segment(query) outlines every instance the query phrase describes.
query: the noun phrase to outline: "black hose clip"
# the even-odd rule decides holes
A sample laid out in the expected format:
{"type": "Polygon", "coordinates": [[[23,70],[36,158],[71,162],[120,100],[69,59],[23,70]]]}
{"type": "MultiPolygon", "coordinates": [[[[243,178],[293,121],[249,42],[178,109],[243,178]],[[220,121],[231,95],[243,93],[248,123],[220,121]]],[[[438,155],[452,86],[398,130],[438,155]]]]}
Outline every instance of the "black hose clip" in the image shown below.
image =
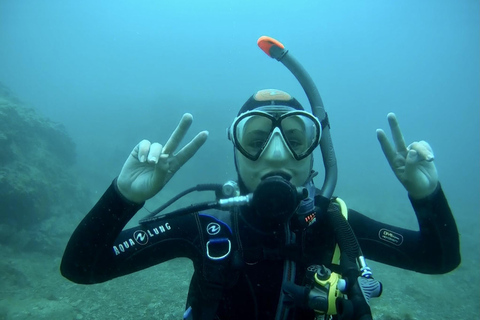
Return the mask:
{"type": "Polygon", "coordinates": [[[344,295],[338,290],[346,285],[338,273],[333,272],[323,265],[312,265],[307,268],[306,277],[306,285],[302,286],[289,282],[283,284],[283,290],[287,298],[285,302],[299,307],[313,309],[318,315],[333,315],[337,314],[336,305],[336,300],[344,295]]]}
{"type": "Polygon", "coordinates": [[[359,271],[352,269],[342,276],[346,279],[346,286],[341,291],[348,296],[348,299],[337,299],[336,304],[336,308],[339,320],[372,320],[372,315],[369,302],[371,298],[378,297],[381,295],[383,288],[381,282],[373,278],[368,270],[363,270],[359,275],[359,271]]]}

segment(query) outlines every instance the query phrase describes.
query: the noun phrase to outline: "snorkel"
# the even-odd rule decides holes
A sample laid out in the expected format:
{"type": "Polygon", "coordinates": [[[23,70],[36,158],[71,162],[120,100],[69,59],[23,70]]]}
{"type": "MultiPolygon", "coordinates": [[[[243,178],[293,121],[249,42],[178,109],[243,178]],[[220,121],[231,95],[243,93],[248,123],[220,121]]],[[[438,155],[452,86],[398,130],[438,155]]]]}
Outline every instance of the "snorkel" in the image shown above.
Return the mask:
{"type": "Polygon", "coordinates": [[[297,79],[304,90],[309,101],[313,115],[318,118],[322,125],[322,136],[320,141],[320,145],[325,171],[325,176],[323,185],[321,189],[319,198],[321,211],[324,212],[327,210],[337,182],[337,164],[334,150],[330,134],[330,126],[327,114],[325,111],[322,99],[316,86],[309,74],[303,67],[287,50],[282,43],[270,37],[262,36],[257,41],[258,46],[269,56],[283,63],[297,79]]]}
{"type": "MultiPolygon", "coordinates": [[[[325,171],[324,183],[320,192],[320,196],[315,197],[316,204],[320,209],[320,213],[325,215],[334,227],[336,240],[341,251],[340,268],[346,284],[342,289],[338,288],[342,293],[348,294],[349,300],[338,298],[328,303],[335,305],[340,319],[372,319],[370,307],[368,301],[371,297],[381,295],[381,284],[373,278],[370,269],[366,263],[356,238],[346,219],[342,215],[327,213],[337,181],[337,164],[334,150],[330,134],[330,126],[319,91],[308,73],[302,66],[287,50],[282,43],[270,37],[262,36],[257,41],[258,46],[269,56],[284,64],[297,79],[307,95],[313,115],[322,123],[322,134],[319,145],[321,149],[325,171]]],[[[292,301],[292,297],[297,296],[300,300],[305,301],[307,297],[297,292],[309,292],[308,297],[313,291],[306,291],[304,287],[294,284],[296,266],[294,261],[285,260],[284,266],[283,285],[280,295],[275,320],[287,319],[292,301]]],[[[295,235],[287,232],[286,245],[295,243],[295,235]]],[[[319,299],[319,295],[314,298],[319,299]]]]}

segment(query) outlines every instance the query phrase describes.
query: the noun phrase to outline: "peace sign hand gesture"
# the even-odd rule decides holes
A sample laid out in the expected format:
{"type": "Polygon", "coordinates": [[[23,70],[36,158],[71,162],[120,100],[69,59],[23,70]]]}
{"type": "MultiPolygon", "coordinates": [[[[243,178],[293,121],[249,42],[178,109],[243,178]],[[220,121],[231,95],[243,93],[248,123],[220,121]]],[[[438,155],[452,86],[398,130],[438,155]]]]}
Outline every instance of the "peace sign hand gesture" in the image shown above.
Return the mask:
{"type": "Polygon", "coordinates": [[[433,152],[429,144],[425,141],[414,142],[407,147],[396,117],[394,113],[389,113],[387,117],[395,146],[395,150],[390,143],[385,133],[382,129],[377,129],[377,137],[381,145],[383,151],[392,169],[399,180],[406,189],[412,198],[417,199],[426,197],[435,191],[438,184],[438,176],[436,168],[433,162],[434,158],[433,152]]]}
{"type": "Polygon", "coordinates": [[[118,189],[123,196],[129,200],[138,203],[142,203],[152,197],[160,191],[173,176],[199,149],[205,142],[208,136],[208,131],[202,131],[178,152],[174,153],[192,123],[193,119],[192,115],[187,113],[183,115],[182,119],[164,146],[158,143],[152,143],[147,140],[143,140],[136,145],[127,159],[117,179],[117,185],[118,189]]]}

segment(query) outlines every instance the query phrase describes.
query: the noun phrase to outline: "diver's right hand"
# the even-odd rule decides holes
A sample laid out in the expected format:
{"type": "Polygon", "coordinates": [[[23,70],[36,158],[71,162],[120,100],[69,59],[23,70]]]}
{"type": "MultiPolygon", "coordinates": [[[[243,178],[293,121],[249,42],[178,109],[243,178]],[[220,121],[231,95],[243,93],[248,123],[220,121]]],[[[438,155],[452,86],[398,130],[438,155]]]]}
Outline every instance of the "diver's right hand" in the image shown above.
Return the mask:
{"type": "Polygon", "coordinates": [[[191,125],[193,118],[191,114],[186,113],[164,146],[158,143],[152,143],[147,140],[143,140],[135,146],[125,163],[117,179],[117,185],[118,189],[123,196],[129,200],[138,203],[142,203],[152,197],[160,191],[173,176],[198,150],[205,142],[208,136],[208,131],[203,131],[198,134],[185,146],[178,152],[174,154],[175,151],[191,125]]]}

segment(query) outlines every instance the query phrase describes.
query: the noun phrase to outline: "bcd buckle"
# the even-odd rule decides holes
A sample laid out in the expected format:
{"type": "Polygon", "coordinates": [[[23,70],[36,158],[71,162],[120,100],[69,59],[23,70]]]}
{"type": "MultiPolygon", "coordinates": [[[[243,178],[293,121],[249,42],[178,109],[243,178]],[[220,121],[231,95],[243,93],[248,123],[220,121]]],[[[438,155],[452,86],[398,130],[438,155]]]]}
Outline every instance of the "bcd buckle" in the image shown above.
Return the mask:
{"type": "Polygon", "coordinates": [[[230,239],[226,238],[215,238],[207,241],[206,246],[206,253],[208,258],[212,260],[220,260],[225,258],[230,254],[231,250],[231,243],[230,239]]]}

